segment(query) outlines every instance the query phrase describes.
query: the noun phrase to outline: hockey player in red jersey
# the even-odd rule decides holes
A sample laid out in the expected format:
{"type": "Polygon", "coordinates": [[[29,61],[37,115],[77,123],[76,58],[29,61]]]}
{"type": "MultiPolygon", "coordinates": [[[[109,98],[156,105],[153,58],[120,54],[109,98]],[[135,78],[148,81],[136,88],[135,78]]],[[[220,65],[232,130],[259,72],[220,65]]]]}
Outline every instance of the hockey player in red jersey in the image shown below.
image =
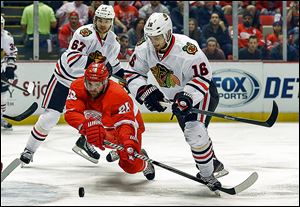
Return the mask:
{"type": "Polygon", "coordinates": [[[147,155],[145,151],[141,149],[142,139],[142,134],[144,131],[144,124],[140,113],[138,109],[131,98],[127,93],[122,86],[109,79],[109,72],[104,63],[92,63],[86,70],[84,76],[74,81],[71,85],[68,97],[67,96],[65,119],[71,126],[79,130],[79,133],[85,137],[89,143],[103,150],[105,149],[103,142],[104,139],[117,144],[123,145],[125,149],[121,151],[117,151],[120,158],[119,165],[125,172],[133,174],[142,171],[148,180],[154,179],[155,173],[153,165],[143,160],[134,158],[133,151],[147,155]]]}
{"type": "MultiPolygon", "coordinates": [[[[110,70],[112,74],[122,77],[122,69],[119,60],[117,59],[120,49],[120,45],[117,40],[117,36],[111,31],[115,15],[112,5],[104,5],[99,6],[95,12],[93,24],[83,25],[76,30],[71,40],[68,48],[61,56],[55,65],[55,69],[51,78],[49,81],[45,95],[41,106],[45,109],[32,129],[26,146],[20,157],[21,161],[27,164],[32,160],[34,154],[38,148],[46,139],[52,128],[58,123],[60,116],[63,112],[70,85],[72,81],[84,75],[84,69],[92,62],[104,62],[110,70]]],[[[91,156],[92,154],[94,159],[99,159],[99,154],[86,142],[82,143],[80,142],[78,146],[83,148],[88,151],[91,156]]]]}
{"type": "Polygon", "coordinates": [[[165,99],[173,100],[172,110],[175,115],[184,134],[186,142],[190,145],[193,157],[199,172],[196,176],[208,183],[208,185],[213,191],[222,185],[216,178],[213,173],[223,170],[224,166],[221,162],[217,160],[214,154],[213,145],[207,131],[207,128],[211,118],[201,114],[196,114],[190,113],[191,108],[195,108],[212,111],[216,109],[219,99],[217,90],[212,80],[212,70],[208,60],[196,41],[184,35],[176,34],[172,34],[172,23],[171,19],[167,14],[161,13],[153,13],[146,22],[144,29],[145,37],[144,41],[138,43],[132,56],[125,74],[128,88],[131,93],[140,104],[144,104],[148,110],[162,112],[166,109],[159,103],[165,101],[165,99]],[[148,71],[152,73],[161,89],[147,82],[148,78],[148,71]]]}

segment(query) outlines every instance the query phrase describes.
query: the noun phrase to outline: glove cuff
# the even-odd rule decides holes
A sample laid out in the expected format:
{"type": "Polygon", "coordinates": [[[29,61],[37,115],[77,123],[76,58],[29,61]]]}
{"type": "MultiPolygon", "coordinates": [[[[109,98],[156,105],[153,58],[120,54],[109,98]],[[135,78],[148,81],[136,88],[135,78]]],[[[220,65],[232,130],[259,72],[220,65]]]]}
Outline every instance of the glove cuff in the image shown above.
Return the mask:
{"type": "Polygon", "coordinates": [[[149,96],[149,94],[150,94],[154,91],[158,89],[155,85],[150,84],[148,85],[144,85],[139,88],[137,92],[138,96],[137,95],[136,99],[140,104],[143,104],[147,96],[149,96]]]}

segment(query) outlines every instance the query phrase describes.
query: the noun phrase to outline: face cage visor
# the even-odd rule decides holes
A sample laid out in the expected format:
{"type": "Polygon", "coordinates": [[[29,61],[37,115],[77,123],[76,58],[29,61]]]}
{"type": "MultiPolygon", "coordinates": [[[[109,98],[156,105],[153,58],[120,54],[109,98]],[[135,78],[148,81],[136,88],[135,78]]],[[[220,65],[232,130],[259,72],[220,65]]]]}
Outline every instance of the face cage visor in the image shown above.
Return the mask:
{"type": "Polygon", "coordinates": [[[88,81],[86,78],[84,82],[86,90],[90,92],[96,92],[100,93],[105,91],[103,90],[105,90],[108,83],[108,79],[105,80],[101,82],[88,81]]]}

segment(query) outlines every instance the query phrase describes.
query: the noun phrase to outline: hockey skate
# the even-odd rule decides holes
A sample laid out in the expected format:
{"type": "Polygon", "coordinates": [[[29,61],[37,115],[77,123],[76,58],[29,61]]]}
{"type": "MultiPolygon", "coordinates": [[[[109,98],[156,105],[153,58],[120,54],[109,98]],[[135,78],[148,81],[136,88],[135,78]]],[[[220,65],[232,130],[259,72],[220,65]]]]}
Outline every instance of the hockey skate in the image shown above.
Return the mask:
{"type": "Polygon", "coordinates": [[[94,148],[91,144],[89,144],[84,136],[80,136],[80,137],[77,141],[75,145],[72,149],[74,152],[86,159],[96,164],[97,164],[100,157],[100,155],[94,148]]]}
{"type": "Polygon", "coordinates": [[[30,150],[26,148],[25,147],[24,152],[21,153],[20,159],[23,163],[28,164],[33,161],[33,156],[34,152],[30,151],[30,150]]]}
{"type": "Polygon", "coordinates": [[[213,160],[214,171],[213,172],[215,177],[218,178],[222,177],[228,174],[229,173],[224,167],[223,163],[221,163],[218,159],[214,157],[213,160]]]}
{"type": "Polygon", "coordinates": [[[119,155],[118,154],[115,150],[111,150],[107,155],[106,158],[107,162],[113,162],[119,159],[119,155]]]}
{"type": "Polygon", "coordinates": [[[205,177],[201,176],[200,173],[197,173],[196,177],[202,180],[207,186],[211,191],[215,191],[219,189],[222,185],[221,184],[213,174],[211,176],[205,177]]]}
{"type": "MultiPolygon", "coordinates": [[[[213,159],[213,163],[214,169],[213,173],[216,178],[219,178],[224,176],[230,173],[225,169],[224,170],[224,165],[218,160],[214,157],[213,159]]],[[[199,169],[198,165],[196,164],[197,169],[199,169]]]]}
{"type": "MultiPolygon", "coordinates": [[[[144,170],[143,173],[145,177],[149,180],[153,180],[155,177],[155,170],[153,164],[149,162],[147,162],[147,166],[144,170]]],[[[141,151],[144,156],[148,157],[148,156],[145,150],[143,148],[141,151]]]]}
{"type": "Polygon", "coordinates": [[[11,124],[5,120],[6,119],[1,118],[1,128],[6,129],[4,130],[11,131],[12,129],[12,124],[11,124]]]}

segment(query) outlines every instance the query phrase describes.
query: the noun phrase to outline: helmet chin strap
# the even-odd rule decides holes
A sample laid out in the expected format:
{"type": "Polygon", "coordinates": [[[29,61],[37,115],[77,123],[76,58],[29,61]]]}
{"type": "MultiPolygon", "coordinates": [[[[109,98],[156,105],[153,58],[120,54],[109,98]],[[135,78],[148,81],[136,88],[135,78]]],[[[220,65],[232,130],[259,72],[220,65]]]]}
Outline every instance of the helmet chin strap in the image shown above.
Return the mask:
{"type": "Polygon", "coordinates": [[[166,35],[163,35],[166,42],[165,47],[160,50],[163,52],[165,52],[168,48],[171,42],[172,36],[172,34],[170,34],[170,36],[168,40],[167,41],[167,37],[164,36],[166,35]]]}

